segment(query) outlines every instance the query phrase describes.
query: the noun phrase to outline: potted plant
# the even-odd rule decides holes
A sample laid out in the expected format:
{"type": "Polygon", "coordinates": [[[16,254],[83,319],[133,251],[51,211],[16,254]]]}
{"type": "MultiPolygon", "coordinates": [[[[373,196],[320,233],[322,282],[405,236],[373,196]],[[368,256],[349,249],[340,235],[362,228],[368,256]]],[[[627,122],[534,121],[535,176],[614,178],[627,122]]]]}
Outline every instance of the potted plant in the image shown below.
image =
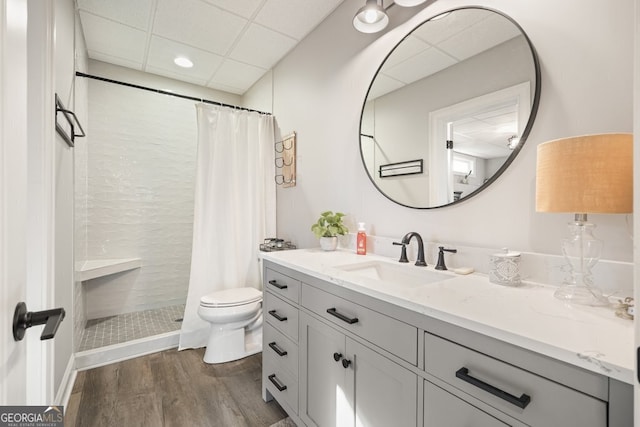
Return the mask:
{"type": "Polygon", "coordinates": [[[343,224],[342,219],[345,215],[339,212],[334,213],[331,211],[326,211],[321,214],[317,222],[311,226],[311,230],[320,241],[320,245],[323,250],[330,251],[335,250],[338,242],[337,237],[339,235],[344,235],[348,232],[348,228],[343,224]]]}

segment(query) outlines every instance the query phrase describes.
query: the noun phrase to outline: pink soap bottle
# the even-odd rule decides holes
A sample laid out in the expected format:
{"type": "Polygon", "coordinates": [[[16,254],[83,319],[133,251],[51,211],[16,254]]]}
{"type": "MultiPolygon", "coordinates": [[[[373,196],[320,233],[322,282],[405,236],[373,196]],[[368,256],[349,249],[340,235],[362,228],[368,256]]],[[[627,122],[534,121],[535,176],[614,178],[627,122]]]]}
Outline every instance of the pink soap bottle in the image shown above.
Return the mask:
{"type": "Polygon", "coordinates": [[[366,238],[365,223],[358,223],[357,241],[356,246],[356,251],[358,255],[366,255],[366,238]]]}

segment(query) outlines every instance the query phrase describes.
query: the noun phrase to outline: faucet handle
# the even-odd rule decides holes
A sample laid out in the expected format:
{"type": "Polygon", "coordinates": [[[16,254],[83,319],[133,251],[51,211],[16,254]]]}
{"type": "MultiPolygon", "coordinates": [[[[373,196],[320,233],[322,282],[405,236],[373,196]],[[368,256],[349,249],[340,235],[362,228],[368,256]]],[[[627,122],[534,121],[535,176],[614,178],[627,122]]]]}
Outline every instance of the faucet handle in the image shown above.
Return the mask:
{"type": "Polygon", "coordinates": [[[402,242],[393,242],[393,246],[394,245],[402,246],[401,255],[399,261],[401,263],[407,263],[409,262],[407,257],[406,248],[406,243],[402,242]]]}
{"type": "Polygon", "coordinates": [[[447,270],[444,259],[444,252],[457,253],[457,249],[447,249],[442,246],[439,246],[439,250],[438,257],[437,265],[435,267],[436,270],[447,270]]]}

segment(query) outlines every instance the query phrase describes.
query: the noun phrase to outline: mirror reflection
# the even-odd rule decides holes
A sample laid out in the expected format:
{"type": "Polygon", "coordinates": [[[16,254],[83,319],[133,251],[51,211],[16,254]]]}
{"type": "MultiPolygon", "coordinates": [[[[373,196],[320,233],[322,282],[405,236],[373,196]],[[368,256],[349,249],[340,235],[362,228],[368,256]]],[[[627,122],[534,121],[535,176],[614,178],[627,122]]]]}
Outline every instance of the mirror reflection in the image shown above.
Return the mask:
{"type": "Polygon", "coordinates": [[[363,162],[373,183],[385,196],[402,205],[417,208],[431,208],[445,206],[478,193],[497,178],[518,153],[532,125],[539,96],[539,68],[535,54],[526,35],[511,19],[497,12],[481,8],[465,8],[451,11],[426,21],[401,41],[387,57],[372,82],[362,111],[360,145],[363,162]]]}

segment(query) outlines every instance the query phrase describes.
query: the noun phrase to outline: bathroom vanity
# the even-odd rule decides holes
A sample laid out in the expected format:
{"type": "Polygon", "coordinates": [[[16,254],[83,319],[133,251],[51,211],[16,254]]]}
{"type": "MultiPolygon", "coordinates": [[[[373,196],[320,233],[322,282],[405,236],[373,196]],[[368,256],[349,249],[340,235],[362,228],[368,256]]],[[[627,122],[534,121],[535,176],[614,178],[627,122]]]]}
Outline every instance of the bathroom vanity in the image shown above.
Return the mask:
{"type": "Polygon", "coordinates": [[[633,322],[615,317],[611,308],[569,307],[553,297],[553,287],[530,283],[513,288],[492,284],[484,274],[461,276],[374,255],[359,256],[347,251],[326,252],[316,249],[263,253],[264,285],[263,399],[275,399],[299,426],[462,426],[541,426],[620,427],[633,425],[633,322]]]}

